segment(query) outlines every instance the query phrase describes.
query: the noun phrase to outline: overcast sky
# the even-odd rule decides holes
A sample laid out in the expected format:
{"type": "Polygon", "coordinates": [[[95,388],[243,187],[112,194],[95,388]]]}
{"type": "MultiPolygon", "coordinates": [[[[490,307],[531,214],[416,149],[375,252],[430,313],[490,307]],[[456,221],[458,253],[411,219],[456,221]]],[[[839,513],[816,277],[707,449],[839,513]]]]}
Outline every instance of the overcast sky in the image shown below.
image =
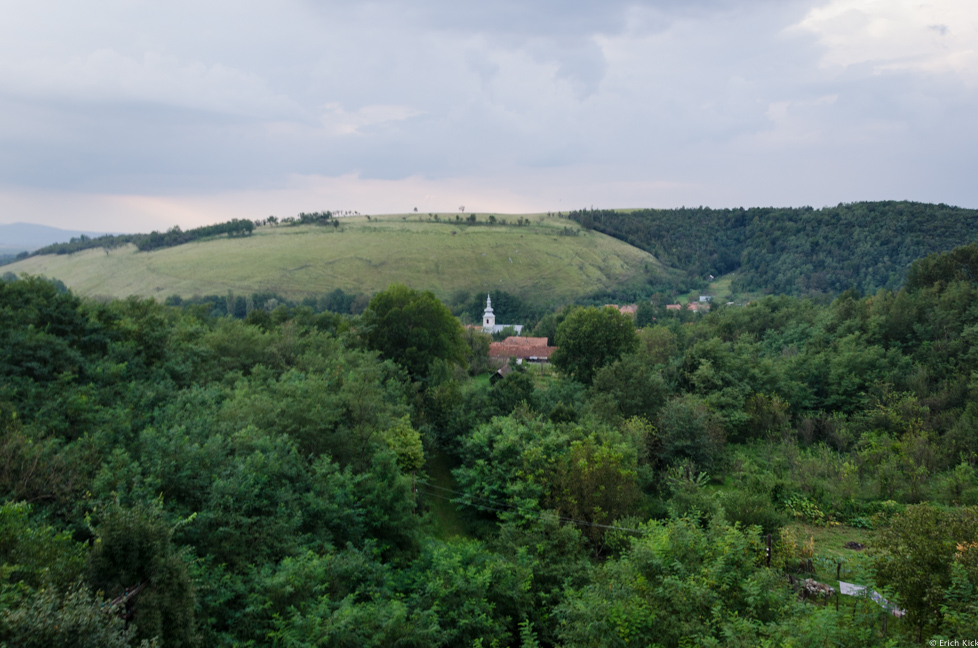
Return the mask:
{"type": "Polygon", "coordinates": [[[978,207],[978,3],[973,0],[538,0],[429,0],[360,2],[132,0],[0,1],[0,223],[23,221],[88,230],[137,231],[325,209],[383,213],[411,211],[528,212],[594,207],[826,205],[859,200],[906,199],[978,207]]]}

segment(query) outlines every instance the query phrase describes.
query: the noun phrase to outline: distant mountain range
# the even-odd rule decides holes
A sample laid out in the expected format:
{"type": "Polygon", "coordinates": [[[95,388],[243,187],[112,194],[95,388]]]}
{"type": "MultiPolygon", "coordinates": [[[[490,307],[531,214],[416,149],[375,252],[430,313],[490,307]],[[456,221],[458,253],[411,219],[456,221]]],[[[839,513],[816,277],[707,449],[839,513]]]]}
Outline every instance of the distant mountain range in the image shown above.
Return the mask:
{"type": "Polygon", "coordinates": [[[25,250],[29,251],[56,243],[67,242],[72,238],[83,234],[91,237],[100,236],[106,232],[97,232],[74,230],[67,230],[48,226],[25,223],[14,223],[10,224],[0,224],[0,254],[14,254],[25,250]]]}

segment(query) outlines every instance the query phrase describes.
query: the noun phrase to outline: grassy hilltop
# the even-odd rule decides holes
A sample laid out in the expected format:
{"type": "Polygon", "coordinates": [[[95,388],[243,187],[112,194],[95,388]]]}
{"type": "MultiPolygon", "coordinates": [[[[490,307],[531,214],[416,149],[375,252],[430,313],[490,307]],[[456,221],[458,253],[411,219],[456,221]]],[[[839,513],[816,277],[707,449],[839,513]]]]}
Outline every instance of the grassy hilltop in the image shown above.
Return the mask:
{"type": "Polygon", "coordinates": [[[587,232],[573,221],[540,215],[530,217],[530,225],[517,226],[509,216],[507,225],[487,225],[487,215],[479,215],[477,225],[447,221],[455,216],[441,215],[438,223],[425,214],[372,217],[359,216],[341,219],[339,228],[316,226],[266,226],[243,238],[220,237],[149,252],[138,252],[133,245],[111,250],[94,249],[72,254],[35,256],[5,267],[5,271],[58,278],[80,295],[119,297],[137,295],[161,298],[176,294],[186,298],[195,295],[271,291],[293,299],[322,294],[337,288],[350,292],[375,292],[396,281],[433,292],[442,299],[459,290],[480,291],[496,288],[531,297],[543,304],[626,284],[663,268],[651,254],[601,233],[587,232]]]}

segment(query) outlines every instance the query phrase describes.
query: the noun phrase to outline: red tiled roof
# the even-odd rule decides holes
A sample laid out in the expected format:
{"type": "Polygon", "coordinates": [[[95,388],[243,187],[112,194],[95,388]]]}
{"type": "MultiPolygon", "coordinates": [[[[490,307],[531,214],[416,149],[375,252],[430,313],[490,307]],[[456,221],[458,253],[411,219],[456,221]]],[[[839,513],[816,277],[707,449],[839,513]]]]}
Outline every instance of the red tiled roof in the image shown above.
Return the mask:
{"type": "Polygon", "coordinates": [[[503,357],[530,358],[549,358],[556,347],[547,346],[546,342],[546,338],[535,338],[538,340],[543,340],[543,344],[538,343],[533,345],[519,344],[511,344],[506,341],[493,343],[490,345],[489,356],[498,358],[503,357]]]}
{"type": "Polygon", "coordinates": [[[620,306],[616,304],[606,304],[605,307],[608,307],[618,309],[622,314],[633,315],[637,313],[637,304],[632,304],[620,306]]]}
{"type": "Polygon", "coordinates": [[[546,337],[527,337],[511,336],[504,339],[500,344],[522,346],[547,346],[548,340],[546,337]]]}

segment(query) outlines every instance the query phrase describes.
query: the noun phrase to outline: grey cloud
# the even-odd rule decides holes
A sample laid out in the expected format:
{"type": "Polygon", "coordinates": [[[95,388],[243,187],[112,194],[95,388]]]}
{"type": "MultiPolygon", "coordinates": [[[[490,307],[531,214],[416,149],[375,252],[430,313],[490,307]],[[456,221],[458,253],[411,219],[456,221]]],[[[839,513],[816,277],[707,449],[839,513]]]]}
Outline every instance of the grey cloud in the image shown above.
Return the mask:
{"type": "MultiPolygon", "coordinates": [[[[628,26],[630,12],[638,8],[653,11],[661,16],[673,19],[721,10],[766,3],[774,4],[774,0],[606,0],[600,3],[589,0],[497,0],[493,2],[479,2],[452,0],[432,0],[414,4],[411,11],[417,22],[437,29],[522,38],[546,36],[556,38],[587,37],[599,34],[611,35],[622,33],[628,26]]],[[[402,3],[391,0],[368,3],[372,6],[400,7],[402,3]]]]}
{"type": "Polygon", "coordinates": [[[484,50],[473,48],[466,50],[465,59],[468,68],[478,75],[483,82],[488,82],[499,72],[500,66],[489,58],[484,50]]]}
{"type": "Polygon", "coordinates": [[[0,185],[108,192],[180,193],[276,187],[295,174],[334,176],[357,173],[366,178],[497,178],[519,184],[522,175],[566,177],[583,200],[589,178],[603,186],[659,187],[644,204],[791,204],[870,197],[923,197],[944,192],[950,200],[978,202],[960,170],[974,167],[976,129],[971,118],[978,97],[959,83],[913,71],[876,74],[870,66],[853,65],[840,77],[819,67],[821,47],[813,36],[783,30],[801,19],[815,0],[702,0],[694,2],[500,2],[479,4],[433,0],[416,2],[330,3],[288,2],[272,10],[258,2],[230,12],[227,6],[186,4],[140,10],[135,5],[97,17],[73,14],[84,29],[71,31],[69,19],[58,30],[38,19],[30,24],[61,45],[50,51],[0,28],[0,106],[0,185]],[[103,75],[81,84],[64,83],[59,61],[81,60],[101,47],[128,61],[146,61],[145,52],[156,52],[167,65],[126,67],[133,82],[120,88],[103,75]],[[23,61],[48,61],[46,86],[17,67],[23,61]],[[915,196],[899,195],[920,182],[915,196]]]}

